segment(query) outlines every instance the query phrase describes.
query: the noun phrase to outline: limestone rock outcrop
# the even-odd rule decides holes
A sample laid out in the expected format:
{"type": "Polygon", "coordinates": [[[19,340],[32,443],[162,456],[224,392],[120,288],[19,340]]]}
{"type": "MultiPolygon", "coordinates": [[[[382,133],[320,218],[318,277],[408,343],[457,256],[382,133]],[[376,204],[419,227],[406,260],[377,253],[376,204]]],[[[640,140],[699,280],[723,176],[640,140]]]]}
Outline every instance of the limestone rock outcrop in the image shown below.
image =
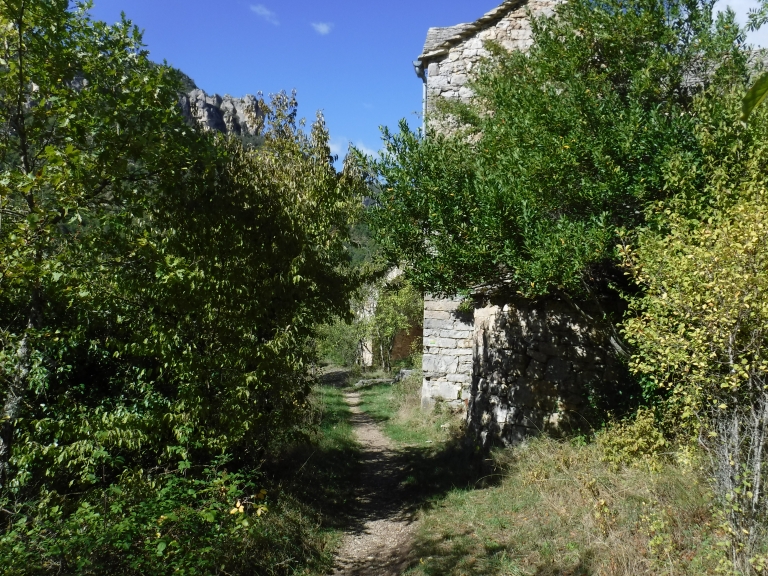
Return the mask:
{"type": "Polygon", "coordinates": [[[184,115],[190,123],[197,123],[207,130],[230,134],[245,138],[258,138],[264,116],[259,106],[259,102],[256,97],[249,95],[239,99],[228,95],[221,96],[217,94],[209,95],[199,88],[195,88],[188,93],[180,95],[180,105],[184,115]]]}

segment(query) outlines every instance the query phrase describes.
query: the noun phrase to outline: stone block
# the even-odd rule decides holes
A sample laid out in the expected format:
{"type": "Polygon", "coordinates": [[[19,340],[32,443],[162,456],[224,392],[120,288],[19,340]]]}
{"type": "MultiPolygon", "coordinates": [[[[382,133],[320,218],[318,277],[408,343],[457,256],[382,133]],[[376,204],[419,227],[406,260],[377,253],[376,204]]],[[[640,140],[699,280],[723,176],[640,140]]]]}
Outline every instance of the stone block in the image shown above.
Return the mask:
{"type": "Polygon", "coordinates": [[[430,340],[430,345],[449,350],[454,349],[458,347],[458,340],[451,338],[439,338],[430,340]],[[435,344],[432,343],[435,342],[435,344]]]}
{"type": "Polygon", "coordinates": [[[451,382],[440,380],[436,389],[434,389],[433,398],[440,398],[446,400],[458,400],[461,395],[461,386],[451,382]]]}
{"type": "Polygon", "coordinates": [[[459,97],[463,100],[465,100],[471,98],[475,95],[475,91],[470,89],[465,86],[462,86],[459,90],[459,97]]]}
{"type": "Polygon", "coordinates": [[[425,372],[432,372],[436,371],[437,366],[437,362],[438,356],[431,354],[425,353],[422,357],[422,370],[425,372]]]}
{"type": "Polygon", "coordinates": [[[429,77],[438,75],[440,70],[440,66],[438,63],[434,62],[429,64],[428,71],[428,75],[431,76],[429,77]]]}
{"type": "Polygon", "coordinates": [[[471,375],[467,374],[455,373],[457,374],[450,374],[446,376],[446,380],[456,383],[465,384],[470,384],[472,380],[471,375]]]}
{"type": "Polygon", "coordinates": [[[464,74],[454,74],[451,79],[451,84],[454,86],[462,86],[467,83],[468,77],[464,74]]]}
{"type": "Polygon", "coordinates": [[[446,311],[432,310],[425,310],[424,315],[425,319],[442,320],[447,320],[454,321],[454,315],[450,312],[446,311]]]}
{"type": "Polygon", "coordinates": [[[455,322],[451,319],[441,319],[428,317],[424,317],[424,329],[433,329],[442,330],[449,329],[449,330],[454,328],[455,322]]]}
{"type": "Polygon", "coordinates": [[[456,299],[435,299],[425,298],[424,305],[425,310],[446,311],[455,311],[462,300],[456,299]]]}
{"type": "Polygon", "coordinates": [[[438,75],[428,77],[428,87],[435,89],[441,89],[447,86],[450,86],[450,77],[444,76],[438,74],[438,75]]]}
{"type": "Polygon", "coordinates": [[[439,331],[438,337],[445,338],[450,338],[460,340],[465,340],[471,338],[473,334],[471,330],[462,330],[459,329],[455,330],[445,330],[439,331]]]}
{"type": "Polygon", "coordinates": [[[456,373],[459,365],[458,356],[444,356],[438,356],[437,358],[435,371],[440,373],[449,374],[456,373]]]}
{"type": "Polygon", "coordinates": [[[466,48],[473,49],[477,50],[483,48],[483,41],[478,38],[470,38],[465,44],[466,48]]]}
{"type": "Polygon", "coordinates": [[[547,381],[554,382],[562,382],[570,375],[570,366],[568,361],[558,357],[550,358],[547,364],[545,378],[547,381]]]}
{"type": "Polygon", "coordinates": [[[454,349],[442,349],[442,353],[446,356],[456,357],[458,362],[458,357],[473,357],[473,350],[470,348],[456,348],[454,349]]]}

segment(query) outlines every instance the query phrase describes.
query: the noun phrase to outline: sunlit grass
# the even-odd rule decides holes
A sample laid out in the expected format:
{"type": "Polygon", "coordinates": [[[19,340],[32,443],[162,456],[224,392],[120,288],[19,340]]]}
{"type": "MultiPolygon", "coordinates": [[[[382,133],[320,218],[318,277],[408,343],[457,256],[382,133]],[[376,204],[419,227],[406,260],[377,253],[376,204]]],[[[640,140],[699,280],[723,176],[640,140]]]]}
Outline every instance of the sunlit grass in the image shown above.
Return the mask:
{"type": "Polygon", "coordinates": [[[437,408],[428,412],[422,411],[420,407],[420,393],[422,378],[420,371],[398,383],[375,385],[361,390],[362,410],[379,422],[385,434],[396,443],[402,445],[413,445],[444,442],[455,436],[462,424],[460,417],[438,404],[437,408]]]}
{"type": "Polygon", "coordinates": [[[516,448],[498,451],[494,456],[499,483],[483,489],[453,490],[433,508],[423,512],[416,547],[421,561],[407,573],[412,576],[487,575],[570,575],[709,574],[716,573],[724,556],[717,544],[719,537],[708,487],[695,470],[669,463],[655,473],[644,467],[616,469],[603,462],[598,444],[578,445],[540,437],[516,448]]]}

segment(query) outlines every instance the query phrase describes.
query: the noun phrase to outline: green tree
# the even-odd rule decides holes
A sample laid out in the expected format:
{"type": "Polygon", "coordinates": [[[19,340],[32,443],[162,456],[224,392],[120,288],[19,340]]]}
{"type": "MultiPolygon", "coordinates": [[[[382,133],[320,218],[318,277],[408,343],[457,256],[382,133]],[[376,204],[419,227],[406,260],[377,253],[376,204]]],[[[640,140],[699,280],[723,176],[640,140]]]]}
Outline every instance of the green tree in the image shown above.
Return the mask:
{"type": "Polygon", "coordinates": [[[690,167],[678,169],[668,180],[674,196],[649,210],[648,225],[627,236],[620,250],[632,276],[644,290],[631,300],[630,311],[624,323],[625,334],[634,351],[630,366],[645,385],[647,397],[654,399],[665,431],[683,443],[696,442],[710,455],[713,484],[724,508],[733,566],[742,573],[752,573],[751,564],[765,564],[766,558],[757,555],[764,540],[768,508],[765,503],[768,432],[768,249],[768,196],[768,143],[765,138],[768,116],[765,110],[756,110],[749,125],[738,122],[744,85],[734,85],[724,93],[708,92],[696,100],[695,109],[699,122],[696,133],[704,153],[701,164],[704,186],[692,182],[690,167]]]}
{"type": "Polygon", "coordinates": [[[448,133],[431,130],[425,139],[402,123],[398,135],[386,132],[383,158],[372,163],[372,170],[382,183],[371,221],[386,256],[402,264],[419,287],[438,293],[455,293],[483,285],[507,289],[532,297],[560,290],[578,296],[619,278],[613,252],[619,227],[634,227],[644,222],[646,204],[669,195],[664,176],[681,158],[693,166],[700,154],[694,132],[693,95],[709,83],[744,75],[745,56],[738,46],[742,35],[729,14],[713,25],[712,2],[697,0],[611,0],[601,3],[579,0],[558,5],[554,16],[533,18],[533,45],[528,53],[510,52],[489,44],[492,56],[471,82],[476,95],[471,105],[443,102],[440,115],[428,119],[428,126],[454,126],[448,133]]]}
{"type": "Polygon", "coordinates": [[[409,330],[422,324],[424,302],[422,294],[408,281],[401,276],[389,282],[380,282],[375,289],[377,296],[374,313],[368,322],[367,331],[372,344],[374,354],[378,356],[384,369],[390,371],[392,367],[392,354],[396,337],[401,333],[409,330]]]}
{"type": "Polygon", "coordinates": [[[182,80],[171,68],[152,64],[135,28],[126,20],[112,27],[87,18],[88,4],[71,5],[65,0],[0,0],[0,384],[0,564],[17,573],[44,573],[55,564],[62,573],[157,573],[177,567],[193,574],[232,562],[229,572],[252,569],[233,551],[255,549],[261,530],[228,510],[241,498],[244,510],[256,513],[259,503],[249,495],[258,459],[276,443],[284,440],[302,417],[311,380],[309,370],[315,354],[308,344],[318,323],[344,313],[356,284],[345,245],[361,204],[359,180],[352,171],[335,171],[322,116],[306,131],[293,95],[281,94],[264,104],[263,144],[254,149],[186,124],[177,102],[182,80]],[[171,515],[177,536],[159,544],[145,538],[157,530],[158,517],[171,515]],[[184,537],[187,544],[174,551],[177,565],[164,560],[184,537]],[[205,539],[225,538],[203,552],[205,539]],[[221,455],[232,455],[224,471],[221,455]]]}

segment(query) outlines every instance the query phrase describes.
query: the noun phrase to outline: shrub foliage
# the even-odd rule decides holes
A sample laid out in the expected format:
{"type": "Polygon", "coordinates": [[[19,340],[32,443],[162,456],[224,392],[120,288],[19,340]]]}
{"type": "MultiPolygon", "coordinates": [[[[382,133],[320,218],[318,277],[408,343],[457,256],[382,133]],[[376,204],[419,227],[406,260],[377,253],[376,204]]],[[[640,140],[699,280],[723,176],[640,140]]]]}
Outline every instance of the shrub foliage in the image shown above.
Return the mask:
{"type": "Polygon", "coordinates": [[[444,102],[439,113],[427,119],[429,128],[426,139],[401,122],[399,134],[384,132],[385,152],[371,167],[382,183],[371,221],[383,250],[391,259],[403,263],[418,286],[436,293],[455,293],[482,285],[506,286],[532,297],[561,289],[579,296],[615,272],[613,256],[617,227],[635,227],[643,222],[646,203],[669,196],[664,174],[678,157],[698,157],[692,99],[715,69],[716,75],[742,70],[744,56],[738,48],[739,31],[726,17],[714,28],[710,1],[609,0],[599,3],[582,1],[561,3],[554,14],[533,19],[533,44],[528,53],[488,45],[493,55],[470,84],[477,95],[471,104],[444,102]]]}
{"type": "Polygon", "coordinates": [[[233,551],[253,549],[264,530],[253,495],[259,493],[254,465],[276,442],[283,441],[300,420],[309,390],[313,351],[307,344],[316,324],[344,311],[354,285],[344,244],[361,200],[357,177],[335,171],[322,116],[307,131],[297,118],[296,99],[283,93],[264,105],[263,143],[255,150],[187,125],[177,104],[182,79],[171,68],[150,63],[138,32],[125,20],[111,27],[88,19],[87,5],[70,6],[67,0],[3,0],[0,4],[0,398],[0,555],[0,564],[19,573],[158,573],[178,567],[178,573],[253,573],[233,551]],[[200,555],[170,561],[170,557],[198,542],[200,555]],[[226,469],[215,464],[226,454],[233,455],[226,469]]]}

